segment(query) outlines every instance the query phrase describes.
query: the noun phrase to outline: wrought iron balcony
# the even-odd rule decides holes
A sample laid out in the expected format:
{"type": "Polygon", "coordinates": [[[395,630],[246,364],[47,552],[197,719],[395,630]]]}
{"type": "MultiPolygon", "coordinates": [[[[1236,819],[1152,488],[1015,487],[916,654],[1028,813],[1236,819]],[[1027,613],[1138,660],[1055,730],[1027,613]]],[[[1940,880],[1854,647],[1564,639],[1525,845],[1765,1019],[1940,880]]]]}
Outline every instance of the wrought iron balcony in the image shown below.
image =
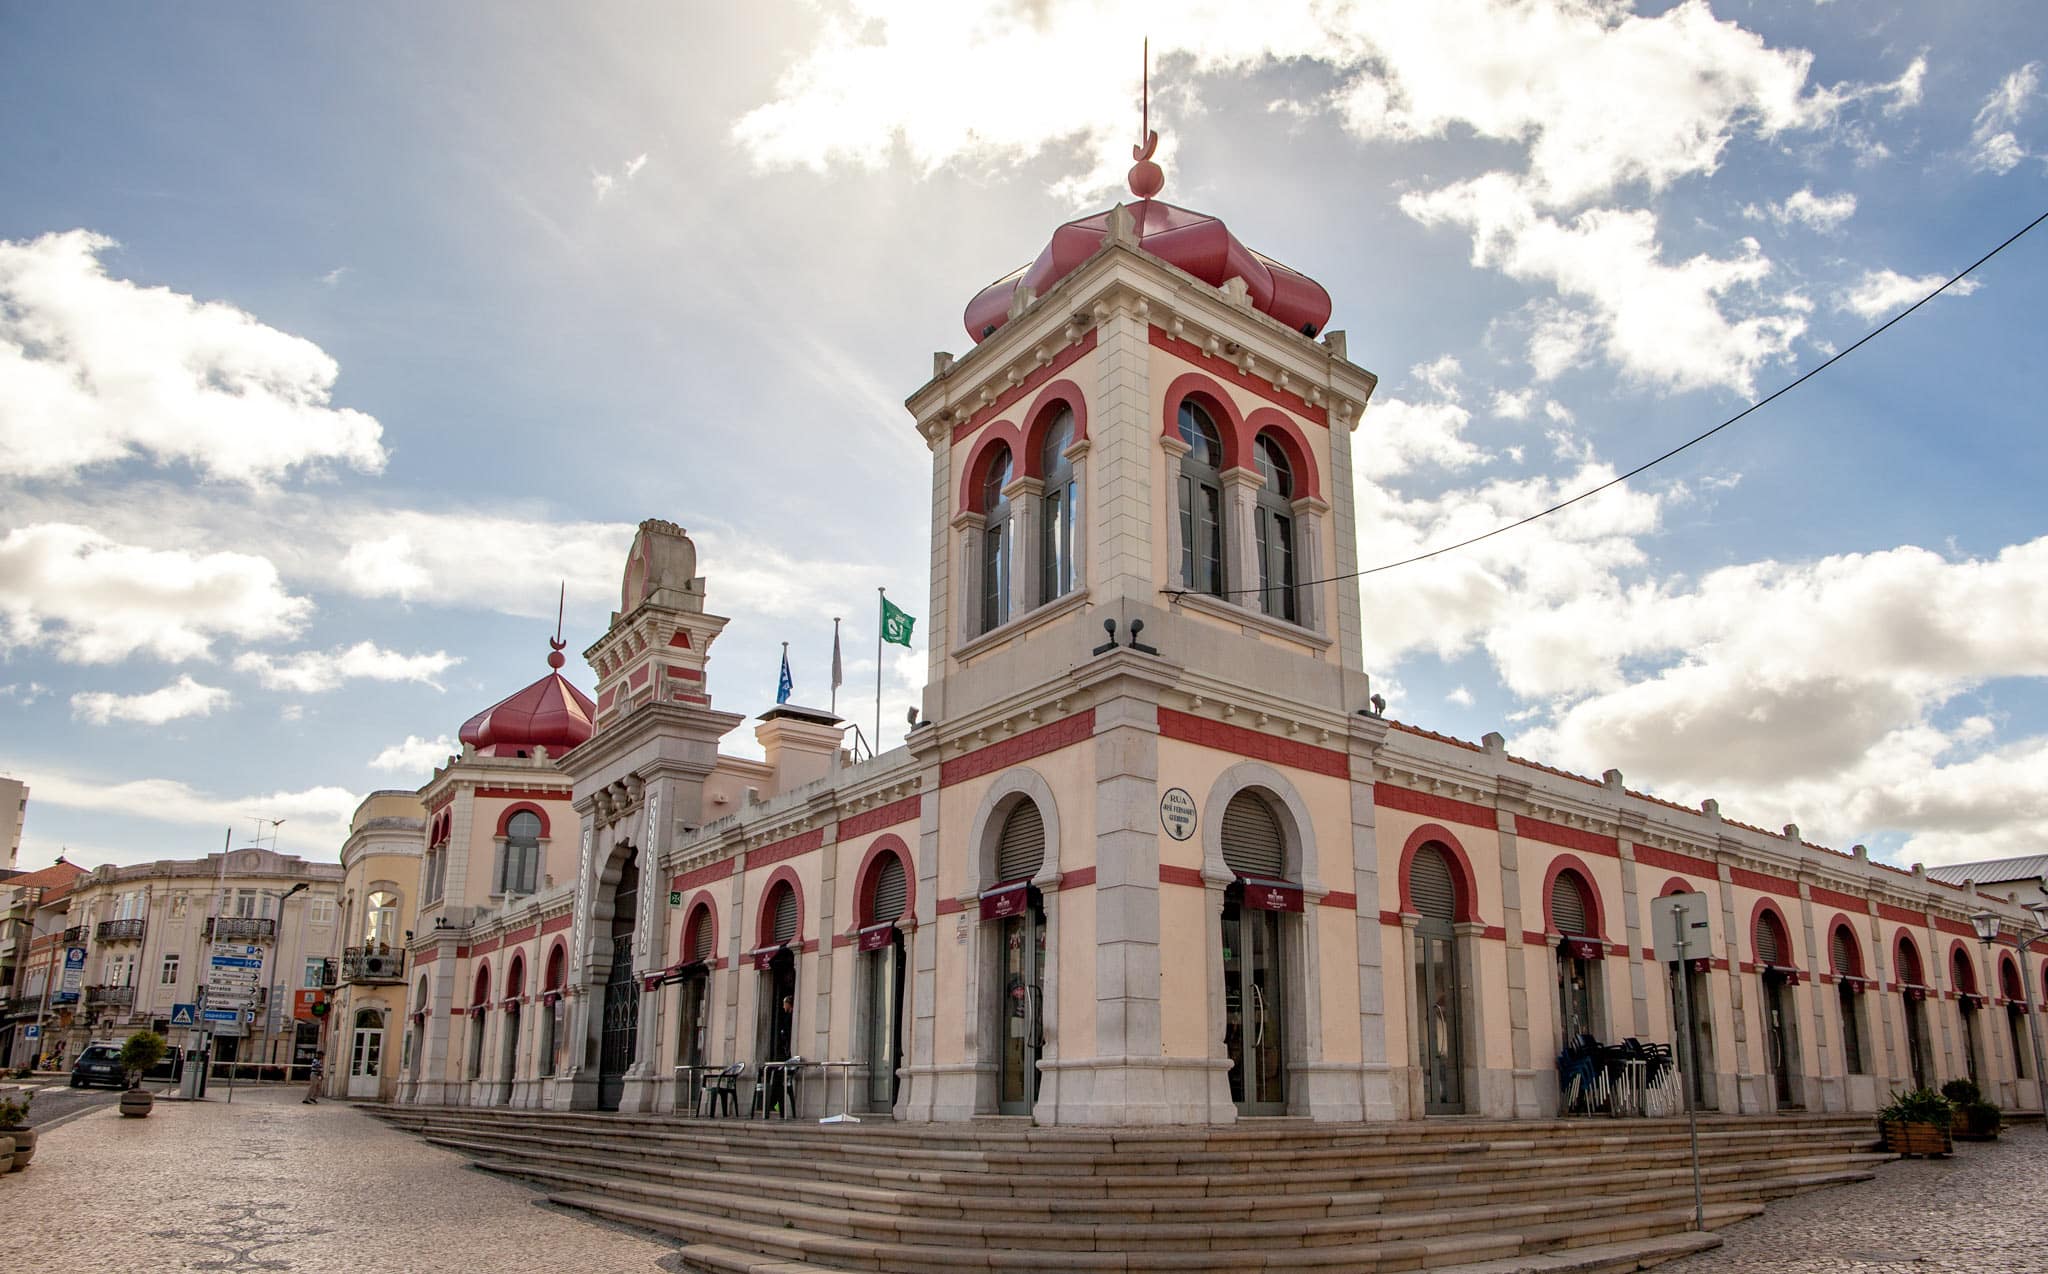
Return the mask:
{"type": "Polygon", "coordinates": [[[104,921],[100,922],[95,929],[96,940],[100,942],[123,941],[140,941],[144,935],[145,921],[139,918],[132,918],[104,921]]]}
{"type": "Polygon", "coordinates": [[[132,986],[98,985],[86,987],[86,999],[89,1004],[103,1006],[125,1007],[133,1005],[135,992],[132,986]]]}
{"type": "Polygon", "coordinates": [[[274,919],[257,917],[214,917],[207,922],[208,938],[218,941],[268,941],[274,939],[276,928],[274,919]]]}
{"type": "Polygon", "coordinates": [[[70,927],[64,930],[62,940],[65,945],[73,945],[84,942],[87,937],[88,927],[84,925],[70,927]]]}
{"type": "Polygon", "coordinates": [[[385,946],[345,948],[341,963],[342,983],[403,983],[405,976],[405,953],[401,950],[385,946]]]}

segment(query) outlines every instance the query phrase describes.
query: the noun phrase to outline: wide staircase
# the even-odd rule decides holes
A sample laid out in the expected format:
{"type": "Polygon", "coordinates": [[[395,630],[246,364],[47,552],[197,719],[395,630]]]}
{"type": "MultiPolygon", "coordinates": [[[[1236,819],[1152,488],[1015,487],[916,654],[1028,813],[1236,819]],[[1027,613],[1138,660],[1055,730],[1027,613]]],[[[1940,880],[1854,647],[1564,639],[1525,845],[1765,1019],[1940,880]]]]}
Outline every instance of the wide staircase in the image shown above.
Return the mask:
{"type": "MultiPolygon", "coordinates": [[[[857,1270],[936,1274],[965,1270],[1074,1271],[1295,1271],[1594,1274],[1641,1269],[1720,1244],[1713,1234],[1696,1232],[1684,1120],[1447,1121],[1334,1126],[1278,1119],[1228,1128],[1073,1130],[990,1121],[958,1126],[767,1123],[588,1113],[370,1106],[371,1114],[475,1160],[478,1167],[530,1182],[555,1203],[678,1238],[686,1267],[715,1274],[805,1274],[857,1270]]],[[[1868,1117],[1702,1118],[1699,1133],[1708,1230],[1756,1215],[1771,1198],[1868,1178],[1879,1161],[1868,1117]]]]}

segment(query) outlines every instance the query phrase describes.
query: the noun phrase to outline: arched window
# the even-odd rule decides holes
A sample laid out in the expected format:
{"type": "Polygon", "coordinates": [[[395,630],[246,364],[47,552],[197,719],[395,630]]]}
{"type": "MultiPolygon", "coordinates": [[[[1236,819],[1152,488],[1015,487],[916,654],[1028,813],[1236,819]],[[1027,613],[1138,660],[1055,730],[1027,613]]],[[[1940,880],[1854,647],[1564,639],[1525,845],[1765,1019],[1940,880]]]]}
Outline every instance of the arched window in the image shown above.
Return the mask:
{"type": "Polygon", "coordinates": [[[507,822],[503,841],[498,852],[498,868],[493,895],[514,894],[530,894],[536,891],[538,878],[539,842],[542,826],[538,815],[529,810],[522,810],[513,814],[507,822]]]}
{"type": "Polygon", "coordinates": [[[1564,870],[1559,872],[1552,885],[1550,899],[1552,923],[1557,933],[1566,937],[1583,937],[1594,936],[1590,927],[1586,886],[1575,871],[1564,870]]]}
{"type": "Polygon", "coordinates": [[[907,877],[901,858],[890,852],[884,858],[875,872],[865,925],[893,924],[903,916],[907,904],[907,877]]]}
{"type": "Polygon", "coordinates": [[[399,896],[389,891],[377,891],[369,894],[366,904],[363,938],[366,946],[390,946],[399,942],[399,896]]]}
{"type": "Polygon", "coordinates": [[[1783,930],[1774,913],[1766,911],[1757,916],[1753,932],[1753,948],[1756,963],[1763,966],[1782,968],[1791,966],[1793,962],[1783,930]]]}
{"type": "Polygon", "coordinates": [[[1292,623],[1299,620],[1294,516],[1292,506],[1295,488],[1291,464],[1283,450],[1269,434],[1260,434],[1255,445],[1255,463],[1264,482],[1255,505],[1255,532],[1258,555],[1261,608],[1268,614],[1292,623]]]}
{"type": "Polygon", "coordinates": [[[1181,569],[1182,586],[1189,591],[1219,596],[1225,592],[1225,540],[1221,470],[1224,455],[1220,433],[1209,413],[1192,399],[1183,400],[1179,410],[1179,435],[1190,450],[1181,458],[1178,510],[1182,556],[1181,569]]]}
{"type": "Polygon", "coordinates": [[[1963,947],[1957,946],[1952,953],[1952,979],[1954,990],[1963,994],[1977,994],[1977,982],[1974,965],[1963,947]]]}
{"type": "Polygon", "coordinates": [[[1040,535],[1040,602],[1051,602],[1074,588],[1074,554],[1077,488],[1073,466],[1065,453],[1073,443],[1074,417],[1071,408],[1063,405],[1047,426],[1040,455],[1044,486],[1040,535]]]}
{"type": "Polygon", "coordinates": [[[987,460],[987,469],[982,482],[981,503],[985,520],[982,541],[981,607],[982,631],[988,631],[1006,622],[1009,616],[1010,564],[1011,557],[1010,508],[1004,489],[1013,479],[1013,459],[1007,444],[996,444],[987,460]]]}
{"type": "Polygon", "coordinates": [[[1847,924],[1837,924],[1830,938],[1830,967],[1837,980],[1837,996],[1841,1019],[1846,1069],[1852,1075],[1866,1072],[1861,985],[1861,961],[1854,935],[1847,924]]]}
{"type": "Polygon", "coordinates": [[[1045,846],[1045,833],[1042,815],[1034,802],[1027,798],[1019,801],[1007,814],[997,848],[996,877],[1001,882],[1027,880],[1036,874],[1043,862],[1045,846]]]}
{"type": "Polygon", "coordinates": [[[778,883],[766,911],[770,927],[769,944],[778,944],[790,942],[798,936],[799,920],[798,901],[793,887],[785,881],[778,883]]]}
{"type": "Polygon", "coordinates": [[[1447,926],[1456,921],[1457,905],[1457,885],[1448,857],[1434,843],[1419,848],[1411,861],[1409,874],[1410,896],[1418,914],[1426,921],[1435,921],[1447,926]]]}
{"type": "Polygon", "coordinates": [[[692,912],[684,945],[687,961],[708,964],[714,956],[715,923],[712,911],[708,904],[701,904],[692,912]]]}
{"type": "Polygon", "coordinates": [[[1575,869],[1560,870],[1552,881],[1549,898],[1550,924],[1565,940],[1558,949],[1557,971],[1560,1043],[1569,1048],[1585,1037],[1600,1035],[1605,996],[1597,958],[1601,948],[1598,942],[1573,941],[1598,937],[1593,921],[1596,911],[1591,899],[1591,887],[1575,869]]]}
{"type": "Polygon", "coordinates": [[[1225,808],[1220,831],[1222,854],[1226,865],[1239,875],[1272,881],[1286,880],[1285,843],[1281,827],[1268,802],[1257,793],[1247,790],[1235,794],[1225,808]]]}

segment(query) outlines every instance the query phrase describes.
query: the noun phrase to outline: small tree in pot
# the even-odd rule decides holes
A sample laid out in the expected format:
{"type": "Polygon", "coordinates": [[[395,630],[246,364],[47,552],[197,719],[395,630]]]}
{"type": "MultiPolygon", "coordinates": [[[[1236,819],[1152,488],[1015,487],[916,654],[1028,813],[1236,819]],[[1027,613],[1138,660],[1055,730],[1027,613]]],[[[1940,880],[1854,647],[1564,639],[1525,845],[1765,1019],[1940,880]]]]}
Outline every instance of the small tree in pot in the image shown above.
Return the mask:
{"type": "Polygon", "coordinates": [[[37,1140],[36,1130],[27,1124],[33,1093],[28,1090],[20,1090],[12,1095],[0,1097],[0,1140],[8,1140],[6,1161],[0,1164],[0,1172],[17,1170],[27,1167],[34,1154],[37,1140]]]}
{"type": "Polygon", "coordinates": [[[1926,1155],[1947,1154],[1952,1151],[1952,1128],[1955,1108],[1949,1100],[1930,1089],[1922,1088],[1904,1094],[1894,1093],[1891,1102],[1880,1110],[1877,1115],[1887,1152],[1908,1155],[1926,1155]]]}
{"type": "Polygon", "coordinates": [[[122,1047],[119,1060],[130,1086],[120,1100],[120,1113],[125,1116],[141,1117],[149,1114],[153,1106],[153,1096],[140,1087],[142,1076],[163,1058],[167,1045],[162,1036],[149,1031],[139,1031],[129,1037],[122,1047]]]}

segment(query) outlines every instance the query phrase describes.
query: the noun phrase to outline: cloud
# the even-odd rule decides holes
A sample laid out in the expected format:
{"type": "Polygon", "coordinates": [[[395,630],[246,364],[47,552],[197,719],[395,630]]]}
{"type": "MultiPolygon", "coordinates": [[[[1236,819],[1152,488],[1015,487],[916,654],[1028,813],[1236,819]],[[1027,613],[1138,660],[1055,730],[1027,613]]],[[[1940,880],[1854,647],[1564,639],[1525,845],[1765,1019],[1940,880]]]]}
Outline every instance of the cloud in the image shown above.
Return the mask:
{"type": "Polygon", "coordinates": [[[364,640],[352,646],[328,651],[306,651],[280,657],[262,652],[246,652],[234,660],[235,670],[255,676],[266,688],[304,694],[332,691],[350,679],[423,683],[438,690],[443,688],[435,678],[462,660],[443,651],[408,655],[380,647],[364,640]]]}
{"type": "Polygon", "coordinates": [[[0,475],[70,479],[85,469],[139,457],[159,465],[188,464],[207,477],[257,485],[297,471],[340,465],[370,473],[381,471],[386,459],[379,422],[362,412],[329,405],[339,367],[313,342],[268,327],[237,307],[108,277],[100,257],[115,241],[83,229],[21,241],[0,240],[0,475]]]}
{"type": "Polygon", "coordinates": [[[157,725],[192,716],[206,716],[229,705],[231,697],[227,690],[201,684],[186,673],[174,682],[156,691],[126,696],[105,692],[78,692],[71,696],[72,715],[95,724],[105,725],[117,720],[157,725]]]}
{"type": "Polygon", "coordinates": [[[331,288],[337,286],[340,282],[350,271],[350,267],[344,266],[339,266],[321,275],[320,280],[323,284],[331,288]]]}
{"type": "Polygon", "coordinates": [[[1446,694],[1445,698],[1450,703],[1463,707],[1471,707],[1475,699],[1467,687],[1459,685],[1446,694]]]}
{"type": "Polygon", "coordinates": [[[1360,471],[1378,479],[1403,473],[1425,465],[1447,470],[1465,468],[1487,459],[1482,450],[1460,436],[1472,413],[1460,405],[1457,383],[1461,370],[1458,360],[1447,354],[1430,363],[1414,365],[1410,374],[1437,395],[1438,401],[1417,403],[1390,397],[1375,399],[1366,412],[1370,444],[1359,449],[1357,464],[1360,471]]]}
{"type": "Polygon", "coordinates": [[[459,509],[419,510],[360,510],[342,513],[335,556],[330,564],[308,563],[310,569],[329,571],[334,581],[359,596],[430,600],[447,605],[477,605],[516,614],[553,616],[558,586],[566,581],[571,592],[591,600],[609,595],[616,606],[616,586],[635,527],[628,523],[564,522],[459,509]]]}
{"type": "Polygon", "coordinates": [[[1844,192],[1829,196],[1816,196],[1810,188],[1802,188],[1782,202],[1773,202],[1761,208],[1751,205],[1744,209],[1744,216],[1754,220],[1768,218],[1782,228],[1796,222],[1822,232],[1834,231],[1856,211],[1857,201],[1854,193],[1844,192]]]}
{"type": "Polygon", "coordinates": [[[449,757],[459,751],[457,744],[446,736],[424,739],[409,734],[402,742],[387,746],[367,763],[372,769],[423,775],[446,762],[449,757]]]}
{"type": "Polygon", "coordinates": [[[645,152],[622,163],[615,176],[612,172],[593,169],[591,179],[592,188],[598,200],[603,201],[617,189],[622,181],[631,182],[646,166],[650,157],[645,152]]]}
{"type": "Polygon", "coordinates": [[[32,681],[27,683],[10,683],[0,686],[0,700],[17,700],[25,708],[48,696],[52,693],[48,687],[39,682],[32,681]]]}
{"type": "Polygon", "coordinates": [[[636,177],[646,165],[649,157],[645,152],[626,162],[623,169],[624,175],[629,180],[636,177]]]}
{"type": "Polygon", "coordinates": [[[616,179],[609,174],[593,171],[591,181],[595,195],[601,201],[607,198],[616,185],[616,179]]]}
{"type": "MultiPolygon", "coordinates": [[[[1838,297],[1837,308],[1870,320],[1885,317],[1929,294],[1946,282],[1948,276],[1935,274],[1913,277],[1888,269],[1866,271],[1859,282],[1838,297]]],[[[1949,288],[1945,296],[1968,296],[1980,287],[1976,279],[1962,279],[1949,288]]]]}
{"type": "MultiPolygon", "coordinates": [[[[1645,209],[1596,208],[1562,221],[1540,210],[1523,182],[1495,172],[1431,192],[1403,195],[1401,209],[1424,225],[1456,224],[1472,232],[1472,264],[1497,268],[1515,279],[1547,283],[1590,308],[1585,314],[1565,310],[1557,319],[1586,320],[1607,358],[1632,378],[1670,390],[1720,387],[1751,395],[1756,371],[1768,361],[1783,358],[1807,324],[1795,309],[1769,313],[1759,288],[1773,267],[1753,239],[1742,240],[1737,255],[1719,259],[1702,253],[1672,265],[1663,259],[1656,215],[1645,209]]],[[[1539,377],[1569,364],[1566,357],[1535,358],[1539,377]]]]}
{"type": "Polygon", "coordinates": [[[2008,173],[2028,156],[2014,132],[2039,84],[2039,62],[2029,62],[2008,75],[1986,99],[1974,118],[1971,139],[1973,161],[1977,167],[1999,174],[2008,173]]]}
{"type": "Polygon", "coordinates": [[[66,661],[104,664],[142,653],[173,662],[208,657],[216,636],[246,641],[294,636],[312,610],[311,602],[286,592],[271,561],[254,554],[151,549],[117,543],[86,527],[67,523],[46,523],[15,528],[0,540],[0,652],[19,646],[52,646],[66,661]]]}
{"type": "MultiPolygon", "coordinates": [[[[113,782],[102,777],[0,763],[0,772],[8,772],[30,786],[36,803],[207,830],[211,838],[207,848],[217,847],[221,827],[249,828],[253,814],[281,819],[280,844],[288,850],[330,858],[348,833],[348,821],[362,798],[342,788],[331,786],[224,797],[205,792],[179,780],[155,778],[113,782]]],[[[111,858],[141,861],[167,856],[166,851],[154,844],[130,851],[113,851],[111,858]]],[[[198,856],[198,849],[181,856],[198,856]]]]}
{"type": "Polygon", "coordinates": [[[1510,392],[1496,389],[1490,401],[1490,409],[1495,415],[1505,419],[1520,420],[1527,419],[1538,391],[1533,387],[1526,387],[1520,391],[1510,392]]]}

